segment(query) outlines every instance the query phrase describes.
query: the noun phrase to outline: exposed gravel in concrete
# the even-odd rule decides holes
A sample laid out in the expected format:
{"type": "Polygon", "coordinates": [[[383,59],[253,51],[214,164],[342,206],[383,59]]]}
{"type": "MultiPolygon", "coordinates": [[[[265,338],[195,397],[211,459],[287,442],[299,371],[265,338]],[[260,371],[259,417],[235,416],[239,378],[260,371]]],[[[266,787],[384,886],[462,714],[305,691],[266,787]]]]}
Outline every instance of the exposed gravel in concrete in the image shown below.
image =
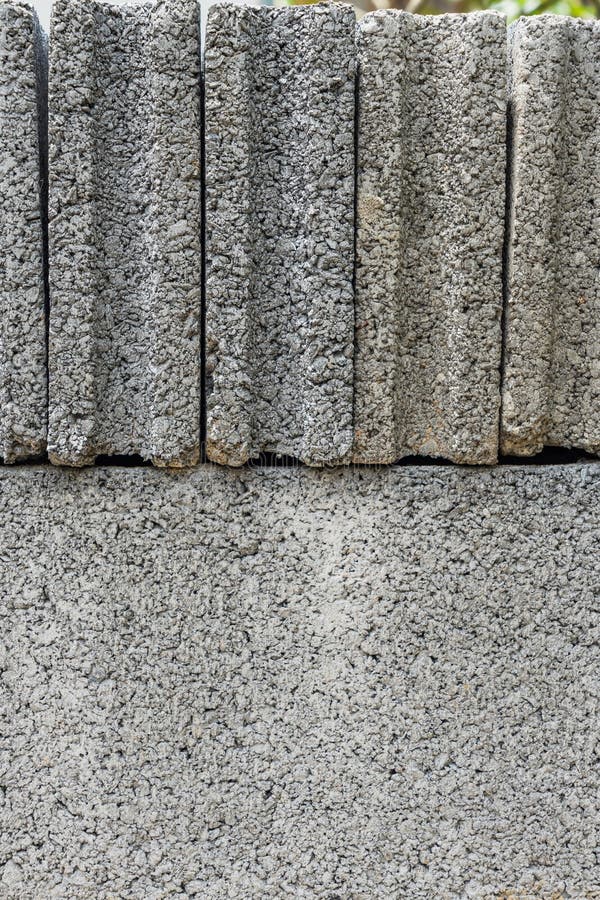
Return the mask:
{"type": "Polygon", "coordinates": [[[97,454],[139,454],[159,465],[186,465],[198,459],[200,407],[200,303],[201,251],[199,11],[195,0],[174,0],[121,7],[85,0],[58,0],[53,12],[50,52],[49,107],[50,174],[50,283],[51,287],[49,451],[53,462],[79,465],[92,462],[97,454]]]}
{"type": "Polygon", "coordinates": [[[1,584],[0,886],[2,898],[209,898],[468,898],[533,897],[592,898],[600,885],[597,845],[599,667],[598,640],[600,466],[586,464],[561,467],[504,467],[478,472],[447,467],[362,469],[352,471],[230,470],[214,467],[168,475],[148,469],[71,471],[32,467],[0,470],[1,584]]]}
{"type": "Polygon", "coordinates": [[[208,17],[205,66],[206,127],[207,253],[208,455],[212,460],[237,466],[265,451],[293,456],[315,465],[342,460],[352,444],[354,199],[355,19],[352,7],[333,4],[278,9],[241,7],[228,3],[212,7],[208,17]]]}
{"type": "Polygon", "coordinates": [[[355,393],[355,461],[391,462],[409,454],[442,457],[461,463],[493,463],[497,457],[501,339],[503,221],[505,209],[506,28],[504,18],[494,13],[418,17],[398,11],[381,11],[363,17],[358,26],[359,87],[355,393]]]}
{"type": "Polygon", "coordinates": [[[503,387],[502,448],[504,453],[526,455],[538,453],[546,445],[581,448],[594,453],[600,452],[600,285],[598,277],[598,251],[600,228],[600,23],[546,15],[522,20],[511,30],[512,61],[511,98],[513,117],[511,229],[506,320],[506,348],[503,387]]]}
{"type": "MultiPolygon", "coordinates": [[[[364,17],[357,28],[360,61],[356,311],[352,297],[355,45],[352,9],[335,4],[274,10],[224,4],[211,10],[206,61],[208,454],[215,461],[237,465],[264,452],[294,456],[316,466],[348,459],[352,442],[355,461],[390,462],[409,454],[436,456],[463,463],[493,463],[498,449],[501,275],[505,154],[505,25],[496,13],[427,17],[386,10],[364,17]]],[[[139,454],[159,465],[186,466],[199,457],[200,381],[200,115],[198,6],[191,0],[120,7],[94,1],[59,0],[54,10],[50,82],[50,459],[57,463],[87,465],[99,454],[139,454]]],[[[543,15],[522,20],[511,30],[511,103],[513,116],[501,448],[504,454],[535,454],[548,444],[600,452],[600,327],[597,254],[599,179],[593,175],[599,154],[600,24],[543,15]]],[[[44,132],[45,45],[34,13],[22,4],[0,5],[0,208],[5,242],[0,277],[0,457],[9,462],[45,452],[47,396],[38,131],[44,132]]]]}
{"type": "Polygon", "coordinates": [[[44,38],[34,11],[24,3],[2,2],[0,6],[0,458],[7,463],[43,454],[46,446],[47,418],[47,398],[45,316],[38,106],[43,106],[46,84],[46,50],[44,38]]]}

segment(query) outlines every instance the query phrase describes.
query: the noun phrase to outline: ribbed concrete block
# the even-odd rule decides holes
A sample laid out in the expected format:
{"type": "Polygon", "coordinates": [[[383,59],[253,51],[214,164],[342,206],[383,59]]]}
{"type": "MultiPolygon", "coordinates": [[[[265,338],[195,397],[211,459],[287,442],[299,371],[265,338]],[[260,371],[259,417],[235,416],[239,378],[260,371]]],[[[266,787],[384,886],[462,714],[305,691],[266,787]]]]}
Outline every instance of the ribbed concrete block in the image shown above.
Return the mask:
{"type": "Polygon", "coordinates": [[[284,9],[244,8],[225,3],[209,10],[205,66],[206,126],[207,353],[208,387],[207,451],[210,459],[237,466],[262,452],[290,455],[316,465],[342,460],[352,444],[353,269],[355,21],[351,7],[333,4],[284,9]]]}
{"type": "Polygon", "coordinates": [[[200,102],[199,12],[195,0],[172,0],[121,7],[80,0],[59,0],[53,11],[49,75],[50,285],[51,291],[49,452],[53,462],[79,465],[92,462],[97,454],[139,454],[159,465],[181,466],[197,461],[199,450],[200,390],[200,349],[199,336],[201,271],[200,102]]]}
{"type": "Polygon", "coordinates": [[[510,202],[505,354],[503,379],[501,445],[505,454],[528,455],[541,451],[544,445],[581,448],[594,453],[600,452],[600,293],[598,249],[600,238],[600,23],[546,15],[520,21],[511,29],[512,193],[510,202]]]}
{"type": "Polygon", "coordinates": [[[34,11],[23,3],[0,3],[0,359],[0,456],[6,463],[37,456],[45,452],[47,410],[46,344],[41,193],[40,141],[44,133],[43,103],[46,86],[46,44],[34,11]]]}
{"type": "Polygon", "coordinates": [[[424,17],[388,10],[363,17],[358,30],[360,77],[359,103],[354,461],[387,463],[411,454],[446,458],[461,463],[492,463],[497,459],[500,386],[503,224],[505,201],[506,39],[504,18],[494,13],[424,17]]]}

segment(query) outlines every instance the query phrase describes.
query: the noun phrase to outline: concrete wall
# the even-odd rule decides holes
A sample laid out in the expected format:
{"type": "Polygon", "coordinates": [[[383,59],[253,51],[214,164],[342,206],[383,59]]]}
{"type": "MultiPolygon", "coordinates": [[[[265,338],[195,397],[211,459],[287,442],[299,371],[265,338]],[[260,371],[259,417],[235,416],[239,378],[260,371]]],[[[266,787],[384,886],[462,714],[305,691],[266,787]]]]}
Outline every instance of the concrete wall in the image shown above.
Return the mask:
{"type": "Polygon", "coordinates": [[[179,474],[144,469],[21,467],[0,470],[2,703],[0,841],[2,898],[161,898],[174,895],[213,898],[316,897],[331,898],[590,898],[598,896],[598,640],[600,463],[551,467],[499,467],[482,471],[444,466],[340,469],[330,471],[205,467],[179,474]]]}
{"type": "Polygon", "coordinates": [[[435,455],[465,463],[495,463],[498,451],[531,454],[548,444],[596,451],[600,407],[597,179],[584,177],[597,163],[597,28],[544,17],[517,26],[505,58],[505,25],[496,14],[430,19],[382,12],[364,20],[356,36],[348,7],[270,10],[217,9],[209,16],[205,84],[206,123],[202,125],[198,7],[187,0],[127,7],[59,0],[50,37],[48,102],[44,39],[30,10],[12,2],[0,10],[0,213],[6,245],[0,275],[0,450],[4,463],[42,456],[48,441],[52,465],[0,466],[0,897],[9,900],[148,898],[464,898],[600,898],[598,842],[598,640],[600,464],[463,468],[445,466],[239,467],[196,463],[205,431],[215,461],[239,465],[261,452],[292,455],[315,466],[336,461],[390,462],[407,454],[435,455]],[[129,466],[84,467],[100,454],[129,457],[129,466]],[[141,456],[164,468],[135,466],[141,456]]]}

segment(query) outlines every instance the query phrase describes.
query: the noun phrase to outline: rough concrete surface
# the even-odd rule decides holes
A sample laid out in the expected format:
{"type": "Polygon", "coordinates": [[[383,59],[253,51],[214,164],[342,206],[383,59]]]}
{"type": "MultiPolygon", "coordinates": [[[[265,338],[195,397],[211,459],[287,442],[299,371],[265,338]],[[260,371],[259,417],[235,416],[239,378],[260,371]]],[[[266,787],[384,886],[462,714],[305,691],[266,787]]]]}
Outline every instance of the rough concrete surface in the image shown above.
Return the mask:
{"type": "Polygon", "coordinates": [[[333,4],[278,9],[240,7],[229,3],[212,6],[208,16],[205,65],[206,131],[206,217],[207,269],[206,298],[208,397],[207,452],[213,461],[239,465],[264,451],[293,456],[315,465],[340,461],[352,444],[354,199],[355,19],[352,7],[333,4]]]}
{"type": "Polygon", "coordinates": [[[44,116],[38,117],[38,109],[43,109],[46,86],[46,51],[44,39],[35,12],[23,3],[1,2],[0,7],[0,456],[6,463],[41,455],[46,448],[47,413],[46,340],[41,191],[40,134],[43,130],[44,116]]]}
{"type": "Polygon", "coordinates": [[[72,0],[59,0],[54,7],[51,30],[49,87],[50,375],[49,450],[53,462],[79,465],[92,462],[97,454],[139,454],[159,465],[181,466],[197,461],[199,450],[200,395],[201,185],[199,11],[195,0],[171,0],[127,6],[72,0]]]}
{"type": "Polygon", "coordinates": [[[446,458],[461,463],[493,463],[497,458],[500,388],[503,228],[505,200],[506,34],[504,18],[497,14],[416,16],[397,11],[380,11],[363,17],[358,26],[359,87],[355,385],[355,461],[390,462],[411,454],[446,458]]]}
{"type": "Polygon", "coordinates": [[[600,23],[545,15],[520,21],[511,29],[512,187],[510,204],[505,357],[503,380],[501,444],[504,453],[523,455],[536,454],[546,445],[581,448],[594,453],[600,452],[600,288],[598,276],[598,247],[600,231],[600,23]]]}
{"type": "Polygon", "coordinates": [[[555,467],[502,467],[480,471],[438,466],[347,470],[226,469],[212,466],[181,473],[99,467],[83,471],[33,467],[0,470],[1,743],[0,748],[0,895],[8,900],[198,897],[205,898],[413,898],[417,900],[599,897],[598,812],[600,465],[591,463],[555,467]]]}

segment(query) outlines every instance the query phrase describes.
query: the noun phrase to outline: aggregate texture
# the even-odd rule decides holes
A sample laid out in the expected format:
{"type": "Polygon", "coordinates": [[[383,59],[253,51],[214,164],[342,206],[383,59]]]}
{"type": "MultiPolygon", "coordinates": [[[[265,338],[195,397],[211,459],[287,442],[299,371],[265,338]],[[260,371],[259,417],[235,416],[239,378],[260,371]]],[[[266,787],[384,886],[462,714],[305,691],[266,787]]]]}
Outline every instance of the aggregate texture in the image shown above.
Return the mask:
{"type": "Polygon", "coordinates": [[[28,5],[3,1],[0,5],[0,417],[0,456],[5,463],[43,455],[46,447],[47,418],[46,333],[42,218],[43,190],[41,174],[45,151],[44,116],[47,59],[45,41],[35,13],[28,5]]]}
{"type": "Polygon", "coordinates": [[[98,454],[138,454],[160,466],[182,466],[198,460],[200,436],[201,202],[201,122],[199,12],[195,0],[168,0],[125,7],[85,0],[58,0],[53,9],[50,48],[49,101],[50,380],[49,455],[54,463],[80,465],[92,462],[98,454]]]}
{"type": "Polygon", "coordinates": [[[590,899],[599,897],[598,814],[600,463],[548,467],[523,466],[476,470],[434,466],[329,470],[202,467],[177,474],[147,468],[73,470],[31,466],[0,470],[0,670],[0,895],[7,900],[197,897],[206,898],[390,898],[474,900],[590,899]]]}
{"type": "Polygon", "coordinates": [[[388,10],[366,15],[358,25],[359,84],[357,236],[354,461],[370,463],[388,463],[409,455],[441,457],[460,463],[494,463],[497,457],[500,392],[503,233],[505,202],[507,52],[505,18],[493,12],[464,15],[421,16],[388,10]]]}
{"type": "Polygon", "coordinates": [[[598,276],[598,249],[600,229],[600,23],[545,15],[531,19],[521,19],[510,30],[512,139],[510,216],[508,221],[507,302],[505,314],[505,355],[502,395],[501,447],[505,454],[528,455],[538,453],[545,445],[581,448],[592,453],[600,453],[600,284],[598,276]]]}
{"type": "Polygon", "coordinates": [[[314,466],[342,460],[351,450],[353,386],[354,136],[356,48],[354,11],[350,6],[327,4],[276,9],[240,7],[228,2],[209,9],[205,63],[206,136],[206,311],[208,392],[207,454],[214,461],[238,466],[264,452],[296,457],[314,466]]]}

